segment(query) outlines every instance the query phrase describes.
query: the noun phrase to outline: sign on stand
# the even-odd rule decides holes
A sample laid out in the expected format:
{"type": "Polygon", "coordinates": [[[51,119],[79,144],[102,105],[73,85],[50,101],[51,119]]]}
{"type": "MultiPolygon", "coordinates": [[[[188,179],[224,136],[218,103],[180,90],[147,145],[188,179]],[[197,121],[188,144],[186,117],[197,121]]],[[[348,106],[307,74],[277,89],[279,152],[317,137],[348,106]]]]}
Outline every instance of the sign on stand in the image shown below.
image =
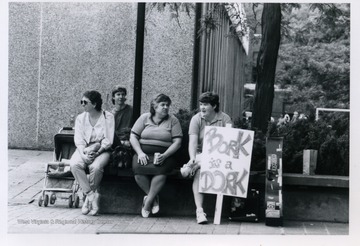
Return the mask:
{"type": "Polygon", "coordinates": [[[204,193],[216,194],[217,198],[214,221],[214,224],[220,224],[222,201],[223,195],[246,198],[247,194],[253,143],[254,132],[249,130],[238,129],[227,127],[219,127],[205,126],[204,139],[203,144],[200,177],[199,192],[204,193]]]}

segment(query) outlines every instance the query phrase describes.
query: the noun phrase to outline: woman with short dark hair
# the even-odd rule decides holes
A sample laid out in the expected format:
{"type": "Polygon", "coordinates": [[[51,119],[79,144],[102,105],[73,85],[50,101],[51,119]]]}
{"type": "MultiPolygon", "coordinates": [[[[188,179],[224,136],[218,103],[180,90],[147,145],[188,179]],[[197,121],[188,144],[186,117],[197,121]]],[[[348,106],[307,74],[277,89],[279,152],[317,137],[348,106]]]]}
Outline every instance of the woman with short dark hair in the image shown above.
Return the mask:
{"type": "Polygon", "coordinates": [[[99,195],[98,190],[103,174],[104,167],[108,164],[110,156],[109,150],[113,142],[114,132],[114,117],[112,113],[102,110],[102,101],[101,94],[97,91],[86,91],[83,96],[80,102],[84,109],[84,112],[78,115],[75,122],[75,129],[74,140],[76,147],[76,149],[70,160],[70,165],[71,171],[82,189],[83,192],[86,196],[82,209],[83,214],[97,215],[99,208],[99,195]],[[84,170],[89,169],[89,178],[84,170]]]}
{"type": "Polygon", "coordinates": [[[193,116],[190,122],[189,129],[189,145],[188,149],[190,158],[189,162],[181,168],[182,177],[193,177],[193,184],[192,188],[196,207],[196,213],[197,223],[202,224],[207,223],[207,219],[203,209],[203,194],[199,192],[199,185],[201,162],[201,157],[203,142],[205,126],[219,126],[224,127],[228,124],[233,124],[230,116],[220,111],[219,108],[220,104],[218,95],[211,92],[206,92],[200,95],[199,100],[200,105],[199,106],[200,112],[193,116]]]}
{"type": "Polygon", "coordinates": [[[166,180],[166,175],[170,173],[176,165],[176,160],[172,157],[180,147],[182,138],[182,131],[179,120],[174,116],[169,114],[169,108],[171,104],[171,99],[167,96],[163,94],[159,94],[150,102],[150,113],[142,114],[135,123],[131,131],[130,140],[132,146],[136,153],[133,158],[133,170],[135,175],[135,179],[140,188],[146,193],[143,202],[141,213],[144,218],[148,217],[150,213],[155,214],[159,212],[159,199],[158,194],[165,184],[166,180]],[[159,154],[155,159],[154,155],[157,151],[159,154]]]}

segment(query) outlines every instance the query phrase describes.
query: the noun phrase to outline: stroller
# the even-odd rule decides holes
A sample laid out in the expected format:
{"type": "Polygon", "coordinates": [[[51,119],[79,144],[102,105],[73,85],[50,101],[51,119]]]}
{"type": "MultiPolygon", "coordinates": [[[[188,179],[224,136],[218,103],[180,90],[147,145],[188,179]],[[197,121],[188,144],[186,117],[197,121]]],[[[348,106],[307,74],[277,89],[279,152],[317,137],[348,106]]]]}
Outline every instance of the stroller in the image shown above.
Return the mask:
{"type": "Polygon", "coordinates": [[[54,205],[57,198],[56,193],[70,193],[70,195],[60,198],[68,199],[68,205],[71,209],[72,207],[79,208],[80,199],[78,193],[79,187],[78,183],[73,176],[70,170],[70,165],[69,160],[76,149],[74,142],[74,131],[72,127],[62,127],[59,131],[54,137],[55,146],[54,155],[54,161],[47,163],[45,169],[45,176],[43,188],[39,197],[38,201],[38,205],[47,207],[49,203],[54,205]],[[50,196],[46,193],[51,193],[50,196]]]}

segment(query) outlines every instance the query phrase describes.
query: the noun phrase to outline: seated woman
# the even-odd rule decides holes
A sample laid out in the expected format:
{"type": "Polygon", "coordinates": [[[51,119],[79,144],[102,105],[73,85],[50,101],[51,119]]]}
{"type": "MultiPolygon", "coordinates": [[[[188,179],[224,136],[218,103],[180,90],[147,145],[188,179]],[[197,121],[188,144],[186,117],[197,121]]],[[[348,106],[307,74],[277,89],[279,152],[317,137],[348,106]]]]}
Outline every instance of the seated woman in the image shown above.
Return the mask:
{"type": "Polygon", "coordinates": [[[159,94],[152,101],[150,107],[150,113],[142,114],[135,123],[131,131],[130,140],[132,146],[136,153],[133,158],[133,170],[135,175],[135,179],[140,188],[147,194],[144,198],[141,213],[143,217],[148,217],[150,213],[156,214],[159,210],[159,201],[158,194],[163,187],[166,181],[166,175],[170,173],[177,164],[172,155],[181,147],[182,134],[182,130],[178,119],[174,116],[169,114],[169,108],[171,104],[171,99],[167,96],[163,94],[159,94]],[[154,153],[160,153],[157,157],[154,163],[154,153]]]}
{"type": "Polygon", "coordinates": [[[199,192],[199,183],[201,163],[201,157],[204,134],[205,126],[219,126],[224,127],[228,124],[232,124],[231,117],[224,113],[219,110],[219,97],[217,94],[210,92],[206,92],[201,94],[199,98],[200,106],[199,104],[200,112],[193,116],[190,122],[189,129],[189,153],[190,159],[188,163],[181,168],[181,172],[184,177],[194,176],[192,189],[193,191],[196,208],[197,223],[202,224],[207,222],[206,215],[203,210],[203,203],[204,195],[199,192]]]}
{"type": "Polygon", "coordinates": [[[102,101],[101,94],[96,91],[86,91],[83,95],[82,99],[80,102],[84,109],[84,112],[78,115],[75,122],[75,128],[74,141],[77,148],[72,156],[70,160],[70,169],[86,196],[82,209],[82,213],[84,214],[97,215],[99,208],[98,202],[99,198],[98,188],[102,179],[104,167],[108,164],[110,156],[109,150],[113,142],[114,132],[114,117],[112,113],[102,110],[102,101]],[[89,180],[85,171],[87,168],[89,171],[89,180]]]}

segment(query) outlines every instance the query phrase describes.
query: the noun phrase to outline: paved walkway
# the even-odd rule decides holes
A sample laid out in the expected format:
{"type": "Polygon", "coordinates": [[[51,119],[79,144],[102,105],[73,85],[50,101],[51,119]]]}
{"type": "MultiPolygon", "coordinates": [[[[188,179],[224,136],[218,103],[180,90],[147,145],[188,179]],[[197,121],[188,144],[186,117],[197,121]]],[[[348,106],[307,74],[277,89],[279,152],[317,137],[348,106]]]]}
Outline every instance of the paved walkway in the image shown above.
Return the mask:
{"type": "Polygon", "coordinates": [[[69,208],[65,199],[58,198],[55,204],[47,207],[39,207],[37,201],[41,189],[42,189],[44,177],[44,167],[45,163],[53,159],[53,153],[49,151],[8,150],[8,180],[9,184],[8,197],[8,233],[14,234],[21,233],[46,233],[57,234],[61,233],[102,234],[206,234],[229,235],[349,235],[349,225],[342,223],[314,222],[300,221],[284,221],[283,227],[273,227],[265,226],[264,222],[253,223],[249,222],[235,222],[222,219],[221,225],[216,225],[212,224],[212,218],[209,217],[210,223],[206,225],[197,225],[194,217],[154,217],[145,219],[138,214],[133,215],[117,214],[105,214],[93,217],[89,216],[85,216],[81,214],[80,208],[69,208]]]}

